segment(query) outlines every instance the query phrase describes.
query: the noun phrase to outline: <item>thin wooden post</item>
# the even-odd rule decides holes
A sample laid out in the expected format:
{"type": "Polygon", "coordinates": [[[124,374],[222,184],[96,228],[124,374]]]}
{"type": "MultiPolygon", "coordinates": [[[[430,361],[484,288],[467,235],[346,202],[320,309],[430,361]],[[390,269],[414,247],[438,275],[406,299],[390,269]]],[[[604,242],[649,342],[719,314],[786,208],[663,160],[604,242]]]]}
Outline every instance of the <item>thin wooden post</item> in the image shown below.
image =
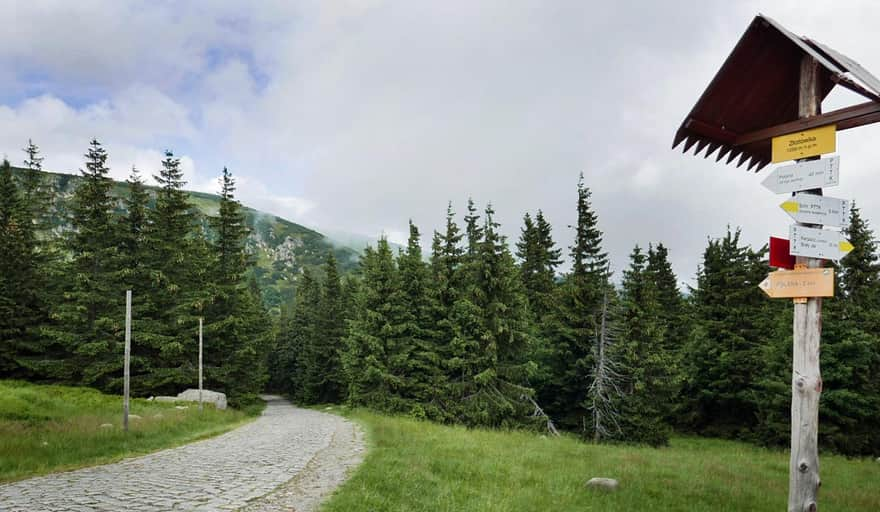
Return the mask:
{"type": "Polygon", "coordinates": [[[125,432],[128,432],[129,422],[129,417],[130,377],[130,360],[131,338],[132,297],[132,290],[126,290],[126,308],[125,331],[124,364],[124,386],[123,409],[123,427],[125,432]]]}
{"type": "Polygon", "coordinates": [[[199,319],[199,358],[198,362],[199,368],[199,410],[202,411],[203,409],[203,363],[203,319],[201,316],[199,319]]]}
{"type": "MultiPolygon", "coordinates": [[[[818,455],[818,414],[822,383],[819,361],[822,320],[822,298],[803,299],[794,299],[792,399],[791,406],[791,444],[788,512],[813,512],[817,510],[818,490],[820,485],[818,455]]],[[[804,56],[801,65],[799,100],[799,118],[811,117],[820,113],[821,100],[818,89],[818,63],[811,56],[804,56]]],[[[797,257],[796,264],[811,268],[822,267],[822,259],[797,257]]],[[[803,192],[822,195],[822,189],[813,189],[803,192]]],[[[809,226],[822,228],[821,224],[809,226]]]]}

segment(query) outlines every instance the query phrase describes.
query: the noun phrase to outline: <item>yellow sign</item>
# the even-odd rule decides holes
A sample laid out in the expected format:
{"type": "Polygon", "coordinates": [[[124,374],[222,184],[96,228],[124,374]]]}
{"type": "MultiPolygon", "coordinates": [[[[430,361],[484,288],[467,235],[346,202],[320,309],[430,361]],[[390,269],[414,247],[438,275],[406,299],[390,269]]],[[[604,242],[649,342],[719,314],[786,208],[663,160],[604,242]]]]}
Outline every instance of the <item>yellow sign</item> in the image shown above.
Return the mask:
{"type": "Polygon", "coordinates": [[[770,273],[766,279],[758,285],[770,298],[830,297],[834,297],[834,273],[832,268],[814,268],[811,269],[782,270],[770,273]]]}
{"type": "Polygon", "coordinates": [[[775,163],[820,155],[836,151],[836,125],[827,125],[822,127],[775,137],[772,140],[772,149],[771,160],[775,163]]]}

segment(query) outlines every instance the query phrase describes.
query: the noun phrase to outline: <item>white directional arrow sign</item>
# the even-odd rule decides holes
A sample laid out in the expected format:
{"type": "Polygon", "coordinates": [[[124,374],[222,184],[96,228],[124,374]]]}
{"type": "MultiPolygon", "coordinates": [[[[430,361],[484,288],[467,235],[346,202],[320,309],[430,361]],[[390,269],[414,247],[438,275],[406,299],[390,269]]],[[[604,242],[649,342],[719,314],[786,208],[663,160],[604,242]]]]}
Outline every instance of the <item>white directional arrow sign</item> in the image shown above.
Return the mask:
{"type": "Polygon", "coordinates": [[[817,188],[836,186],[839,182],[839,156],[804,162],[775,168],[762,182],[765,187],[777,194],[788,193],[817,188]]]}
{"type": "Polygon", "coordinates": [[[806,227],[793,224],[790,228],[790,255],[835,260],[839,260],[851,251],[854,247],[840,232],[806,227]]]}
{"type": "Polygon", "coordinates": [[[850,201],[805,193],[801,193],[779,205],[797,222],[809,224],[821,224],[827,226],[844,227],[849,225],[850,217],[850,201]]]}

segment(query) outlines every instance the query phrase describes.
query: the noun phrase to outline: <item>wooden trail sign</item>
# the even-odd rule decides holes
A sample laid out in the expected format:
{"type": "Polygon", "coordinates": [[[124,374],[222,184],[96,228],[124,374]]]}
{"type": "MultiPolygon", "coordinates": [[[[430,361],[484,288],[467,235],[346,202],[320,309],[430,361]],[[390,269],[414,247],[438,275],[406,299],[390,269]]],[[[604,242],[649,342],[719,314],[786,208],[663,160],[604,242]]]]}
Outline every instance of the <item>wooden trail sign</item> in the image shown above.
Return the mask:
{"type": "Polygon", "coordinates": [[[771,161],[775,163],[821,155],[836,151],[836,125],[828,125],[817,128],[788,134],[772,138],[771,161]]]}
{"type": "Polygon", "coordinates": [[[834,297],[834,274],[832,268],[808,268],[795,270],[781,270],[770,273],[766,279],[760,283],[759,287],[771,298],[834,297]]]}
{"type": "Polygon", "coordinates": [[[850,201],[824,196],[803,193],[799,193],[794,197],[782,203],[780,207],[790,215],[796,222],[808,224],[820,224],[825,226],[842,227],[848,226],[850,221],[850,201]]]}
{"type": "Polygon", "coordinates": [[[854,247],[840,232],[813,228],[793,224],[790,228],[790,253],[795,256],[799,256],[833,260],[839,260],[848,254],[854,247]]]}
{"type": "Polygon", "coordinates": [[[775,168],[762,182],[763,186],[775,193],[782,194],[817,188],[835,186],[839,185],[839,155],[828,158],[803,162],[775,168]]]}

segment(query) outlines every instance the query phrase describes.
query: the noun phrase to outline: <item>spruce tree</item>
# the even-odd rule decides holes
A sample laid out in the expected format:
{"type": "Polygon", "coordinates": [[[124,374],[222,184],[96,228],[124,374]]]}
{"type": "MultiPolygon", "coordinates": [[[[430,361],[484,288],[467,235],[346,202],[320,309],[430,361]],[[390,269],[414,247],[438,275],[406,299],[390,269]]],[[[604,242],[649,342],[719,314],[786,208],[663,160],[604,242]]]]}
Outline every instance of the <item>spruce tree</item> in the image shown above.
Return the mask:
{"type": "Polygon", "coordinates": [[[81,179],[74,192],[71,223],[73,230],[66,242],[66,248],[71,255],[66,272],[70,279],[65,289],[64,302],[55,309],[57,324],[47,329],[56,342],[68,347],[76,355],[69,360],[68,375],[76,375],[79,382],[108,391],[121,390],[122,350],[124,319],[124,291],[118,282],[118,224],[114,216],[116,201],[111,195],[112,181],[108,176],[107,154],[99,141],[92,139],[86,155],[85,169],[81,169],[81,179]]]}
{"type": "Polygon", "coordinates": [[[363,279],[356,301],[356,312],[350,323],[343,363],[349,384],[348,394],[350,403],[388,412],[410,412],[412,404],[406,397],[406,381],[407,364],[412,348],[402,342],[402,319],[405,307],[399,274],[386,239],[382,238],[375,249],[367,247],[361,259],[363,279]]]}
{"type": "Polygon", "coordinates": [[[151,319],[151,325],[147,332],[141,334],[142,342],[152,350],[151,365],[147,370],[141,388],[157,394],[176,394],[182,388],[192,385],[197,379],[197,333],[198,317],[203,316],[206,300],[204,284],[211,279],[209,274],[213,266],[210,261],[210,251],[203,238],[197,235],[195,219],[187,194],[182,188],[185,183],[179,160],[172,152],[166,151],[159,174],[153,176],[159,186],[154,209],[149,211],[146,237],[149,249],[146,259],[150,269],[150,288],[144,314],[151,319]]]}
{"type": "MultiPolygon", "coordinates": [[[[670,383],[674,389],[679,389],[685,377],[682,373],[681,366],[681,358],[684,357],[683,348],[689,336],[691,325],[689,316],[685,309],[686,305],[678,286],[677,280],[668,258],[668,249],[660,242],[656,247],[649,245],[645,273],[654,289],[659,308],[658,316],[663,332],[662,346],[669,359],[669,373],[670,383]]],[[[677,416],[673,411],[669,410],[671,421],[677,416]]]]}
{"type": "Polygon", "coordinates": [[[418,228],[410,220],[408,242],[405,251],[400,254],[397,261],[405,307],[403,311],[401,330],[402,344],[410,346],[410,355],[407,371],[406,397],[410,399],[412,403],[410,414],[417,417],[427,417],[433,419],[444,419],[444,410],[442,390],[446,388],[442,365],[443,361],[438,343],[438,332],[434,321],[438,311],[430,270],[423,258],[418,228]]]}
{"type": "Polygon", "coordinates": [[[0,374],[6,378],[27,378],[39,375],[34,361],[40,354],[40,348],[36,341],[35,327],[43,320],[44,306],[38,292],[43,286],[37,251],[37,243],[31,213],[23,199],[13,177],[10,163],[5,158],[0,166],[0,374]]]}
{"type": "Polygon", "coordinates": [[[42,166],[43,158],[40,154],[39,147],[29,139],[27,147],[23,150],[26,155],[23,172],[21,174],[21,193],[23,201],[28,211],[31,221],[43,238],[47,238],[52,227],[50,221],[50,211],[53,205],[54,193],[51,183],[43,172],[42,166]]]}
{"type": "Polygon", "coordinates": [[[535,372],[535,364],[528,359],[530,348],[529,323],[527,301],[514,260],[494,218],[494,212],[490,205],[486,209],[476,252],[469,264],[465,292],[454,307],[455,335],[452,346],[454,364],[452,399],[456,401],[456,416],[460,422],[472,425],[489,426],[521,425],[529,422],[530,398],[535,393],[529,386],[529,380],[535,372]]]}
{"type": "Polygon", "coordinates": [[[339,403],[344,396],[345,387],[341,364],[342,345],[345,334],[346,313],[342,285],[335,255],[329,250],[323,267],[325,279],[320,291],[315,298],[318,302],[314,303],[316,327],[312,337],[308,339],[308,363],[303,372],[303,395],[310,401],[316,403],[339,403]]]}
{"type": "Polygon", "coordinates": [[[620,338],[615,348],[615,356],[624,379],[619,421],[622,439],[633,442],[640,442],[656,446],[668,444],[669,429],[664,421],[670,410],[674,386],[670,377],[673,366],[672,357],[664,345],[664,325],[662,317],[662,309],[655,286],[647,270],[647,257],[636,244],[630,256],[630,266],[623,274],[621,295],[622,307],[622,322],[620,338]]]}
{"type": "Polygon", "coordinates": [[[755,419],[762,415],[769,396],[761,383],[766,374],[768,339],[786,339],[790,351],[790,323],[784,326],[787,336],[777,333],[784,315],[783,301],[769,301],[757,286],[767,275],[766,246],[756,251],[740,242],[741,232],[728,230],[724,238],[709,241],[697,277],[697,287],[691,292],[695,327],[685,347],[686,356],[682,362],[685,377],[683,396],[686,403],[681,413],[687,427],[705,434],[745,438],[753,438],[755,419]]]}
{"type": "Polygon", "coordinates": [[[590,413],[586,407],[591,371],[595,367],[594,342],[604,295],[609,286],[610,273],[608,256],[602,249],[602,233],[598,227],[598,219],[589,202],[591,191],[584,185],[582,173],[577,188],[577,219],[574,242],[570,249],[572,268],[557,291],[556,304],[552,319],[548,323],[551,352],[548,365],[552,378],[542,388],[540,397],[550,415],[565,429],[580,432],[588,438],[594,437],[589,422],[590,413]]]}
{"type": "Polygon", "coordinates": [[[266,366],[266,353],[270,336],[269,322],[259,298],[259,290],[254,290],[245,279],[247,260],[245,252],[245,241],[247,234],[241,205],[234,197],[235,181],[228,169],[224,167],[220,180],[221,190],[218,216],[209,220],[216,235],[212,244],[210,260],[213,264],[211,298],[204,306],[203,311],[207,324],[206,329],[205,373],[208,386],[225,391],[233,404],[249,403],[258,399],[257,395],[268,378],[266,366]]]}

